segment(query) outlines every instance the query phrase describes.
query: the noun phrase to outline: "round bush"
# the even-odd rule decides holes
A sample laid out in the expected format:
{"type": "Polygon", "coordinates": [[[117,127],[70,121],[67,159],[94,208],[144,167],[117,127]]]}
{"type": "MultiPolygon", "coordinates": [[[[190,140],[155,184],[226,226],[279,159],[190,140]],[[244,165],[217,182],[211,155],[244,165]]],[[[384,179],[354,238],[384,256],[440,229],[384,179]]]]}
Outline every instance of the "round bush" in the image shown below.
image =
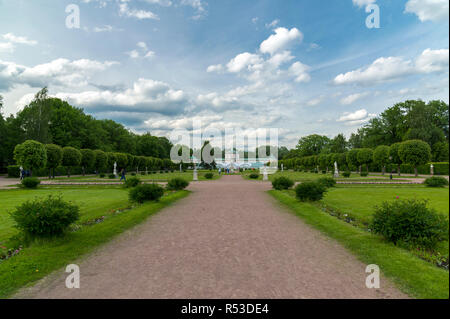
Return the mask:
{"type": "Polygon", "coordinates": [[[286,177],[283,176],[275,178],[272,182],[272,187],[277,190],[286,190],[291,188],[294,184],[294,182],[290,179],[286,177]]]}
{"type": "Polygon", "coordinates": [[[157,184],[142,184],[130,189],[129,193],[129,197],[130,201],[135,202],[142,203],[146,201],[156,201],[160,199],[163,195],[164,193],[164,189],[160,186],[157,184]]]}
{"type": "Polygon", "coordinates": [[[449,185],[449,183],[446,179],[442,177],[438,177],[434,176],[434,177],[427,178],[424,182],[424,184],[428,187],[444,187],[449,185]]]}
{"type": "Polygon", "coordinates": [[[250,175],[249,173],[249,178],[254,179],[258,179],[259,178],[259,174],[257,173],[251,173],[250,175]]]}
{"type": "Polygon", "coordinates": [[[381,206],[375,207],[375,212],[371,226],[374,232],[382,235],[388,240],[396,244],[400,242],[411,247],[415,247],[434,248],[439,241],[448,240],[448,234],[449,228],[447,218],[433,210],[427,207],[427,202],[422,200],[397,200],[393,202],[384,202],[381,206]]]}
{"type": "Polygon", "coordinates": [[[110,174],[109,177],[110,179],[114,179],[117,177],[113,174],[110,174]]]}
{"type": "Polygon", "coordinates": [[[62,234],[70,225],[79,219],[79,209],[76,205],[66,202],[60,197],[54,197],[50,196],[45,199],[36,199],[32,201],[28,201],[17,207],[15,211],[10,214],[16,223],[16,227],[32,237],[44,237],[62,234]]]}
{"type": "Polygon", "coordinates": [[[318,182],[314,181],[312,182],[305,182],[297,185],[295,189],[296,195],[297,198],[301,201],[318,201],[322,199],[324,194],[327,190],[327,188],[322,184],[318,182]]]}
{"type": "Polygon", "coordinates": [[[167,185],[167,189],[172,190],[182,190],[186,188],[189,184],[189,182],[182,178],[173,178],[169,180],[167,185]]]}
{"type": "Polygon", "coordinates": [[[336,184],[336,180],[335,182],[334,178],[328,177],[318,178],[317,182],[321,184],[327,188],[330,188],[335,186],[336,184]]]}
{"type": "Polygon", "coordinates": [[[368,173],[366,172],[361,172],[360,175],[362,177],[367,177],[368,175],[368,173]]]}
{"type": "Polygon", "coordinates": [[[345,171],[343,174],[343,175],[345,178],[349,178],[351,176],[351,172],[349,171],[345,171]]]}
{"type": "Polygon", "coordinates": [[[38,178],[34,177],[27,177],[23,179],[21,183],[22,183],[23,187],[28,188],[35,188],[40,184],[40,180],[38,178]]]}
{"type": "Polygon", "coordinates": [[[99,176],[100,178],[104,178],[105,176],[105,174],[104,173],[100,173],[99,176]]]}
{"type": "Polygon", "coordinates": [[[124,182],[124,186],[127,188],[130,188],[135,187],[140,184],[141,184],[141,180],[139,178],[135,177],[130,177],[124,182]]]}
{"type": "Polygon", "coordinates": [[[214,174],[210,172],[206,173],[205,172],[204,177],[207,179],[212,179],[214,176],[214,174]]]}

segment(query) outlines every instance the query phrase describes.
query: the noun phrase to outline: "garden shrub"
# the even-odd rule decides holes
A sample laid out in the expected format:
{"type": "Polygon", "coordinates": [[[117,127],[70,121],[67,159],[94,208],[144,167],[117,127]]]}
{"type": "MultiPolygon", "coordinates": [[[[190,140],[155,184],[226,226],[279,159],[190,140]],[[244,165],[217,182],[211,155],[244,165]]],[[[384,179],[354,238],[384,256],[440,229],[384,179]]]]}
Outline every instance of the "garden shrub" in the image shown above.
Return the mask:
{"type": "Polygon", "coordinates": [[[105,174],[104,173],[100,173],[99,176],[100,178],[104,178],[105,176],[105,174]]]}
{"type": "Polygon", "coordinates": [[[164,190],[160,185],[156,184],[142,184],[130,189],[129,193],[129,197],[130,201],[135,202],[142,203],[146,201],[156,201],[160,199],[163,195],[164,194],[164,190]]]}
{"type": "Polygon", "coordinates": [[[360,175],[362,177],[367,177],[368,176],[368,172],[361,172],[360,175]]]}
{"type": "Polygon", "coordinates": [[[189,186],[189,182],[182,178],[173,178],[169,180],[167,185],[167,189],[172,190],[182,190],[189,186]]]}
{"type": "Polygon", "coordinates": [[[334,178],[328,177],[322,177],[317,180],[317,182],[321,184],[327,188],[330,188],[335,186],[336,184],[336,180],[335,182],[334,178]]]}
{"type": "Polygon", "coordinates": [[[8,177],[15,178],[19,178],[20,176],[20,166],[18,165],[11,165],[7,167],[8,177]]]}
{"type": "Polygon", "coordinates": [[[28,188],[35,188],[40,184],[40,180],[38,178],[34,177],[27,177],[23,179],[21,183],[22,183],[23,187],[28,188]]]}
{"type": "Polygon", "coordinates": [[[132,176],[136,176],[136,173],[132,172],[134,173],[131,173],[132,176]]]}
{"type": "Polygon", "coordinates": [[[210,172],[206,173],[205,173],[204,177],[207,179],[212,179],[214,176],[214,174],[210,172]]]}
{"type": "Polygon", "coordinates": [[[79,208],[77,206],[65,201],[60,197],[52,197],[51,195],[45,199],[36,199],[32,201],[28,201],[15,208],[17,209],[10,214],[16,223],[16,227],[32,237],[45,237],[59,235],[65,232],[70,225],[79,219],[79,208]]]}
{"type": "Polygon", "coordinates": [[[415,247],[434,248],[439,241],[448,240],[448,234],[449,228],[447,218],[439,214],[434,210],[427,207],[427,201],[421,200],[410,199],[406,200],[397,200],[393,202],[385,202],[380,206],[375,207],[375,212],[371,226],[374,232],[382,235],[388,240],[396,244],[401,243],[411,247],[415,247]]]}
{"type": "Polygon", "coordinates": [[[111,179],[115,179],[116,177],[116,175],[112,174],[110,174],[109,177],[111,179]]]}
{"type": "Polygon", "coordinates": [[[249,173],[249,178],[254,179],[258,179],[259,178],[259,174],[257,173],[251,173],[250,175],[249,173]]]}
{"type": "Polygon", "coordinates": [[[434,177],[427,178],[424,182],[424,184],[428,187],[442,187],[450,185],[446,178],[433,176],[434,177]]]}
{"type": "Polygon", "coordinates": [[[304,182],[300,184],[297,185],[295,189],[296,195],[297,198],[301,201],[318,201],[322,199],[324,194],[327,190],[327,188],[322,184],[316,181],[312,181],[310,182],[304,182]]]}
{"type": "Polygon", "coordinates": [[[127,188],[130,188],[135,187],[140,184],[141,184],[141,180],[139,178],[135,177],[130,177],[124,182],[124,186],[127,188]]]}
{"type": "Polygon", "coordinates": [[[349,178],[351,176],[351,172],[349,171],[345,171],[344,173],[343,171],[343,175],[345,178],[349,178]]]}
{"type": "Polygon", "coordinates": [[[277,190],[286,190],[291,188],[294,184],[294,182],[290,179],[286,177],[283,176],[275,178],[272,182],[272,187],[277,190]]]}
{"type": "Polygon", "coordinates": [[[322,174],[326,174],[327,173],[326,170],[322,170],[322,174]]]}

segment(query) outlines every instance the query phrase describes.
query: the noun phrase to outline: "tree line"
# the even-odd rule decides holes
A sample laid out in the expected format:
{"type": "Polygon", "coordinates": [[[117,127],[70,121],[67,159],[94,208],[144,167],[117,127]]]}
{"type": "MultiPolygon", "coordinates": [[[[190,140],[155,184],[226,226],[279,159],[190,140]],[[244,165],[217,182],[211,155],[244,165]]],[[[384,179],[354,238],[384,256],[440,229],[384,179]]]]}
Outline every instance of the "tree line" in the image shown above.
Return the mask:
{"type": "Polygon", "coordinates": [[[32,102],[31,102],[15,115],[4,118],[1,112],[3,100],[0,95],[0,170],[4,170],[7,165],[14,164],[13,153],[15,146],[29,140],[34,140],[43,144],[54,144],[63,147],[70,147],[81,149],[103,150],[105,152],[115,152],[162,159],[169,159],[172,143],[165,137],[157,137],[147,133],[142,135],[136,134],[126,129],[123,125],[111,120],[98,120],[84,113],[83,109],[74,107],[62,100],[48,96],[46,87],[36,94],[32,102]]]}

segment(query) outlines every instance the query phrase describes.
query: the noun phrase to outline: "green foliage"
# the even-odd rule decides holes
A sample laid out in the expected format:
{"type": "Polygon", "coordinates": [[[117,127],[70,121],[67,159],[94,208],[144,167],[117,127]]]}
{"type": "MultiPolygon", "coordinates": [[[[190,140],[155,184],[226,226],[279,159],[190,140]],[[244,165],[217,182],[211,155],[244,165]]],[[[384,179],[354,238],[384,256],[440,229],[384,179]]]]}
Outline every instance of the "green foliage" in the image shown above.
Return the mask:
{"type": "Polygon", "coordinates": [[[351,176],[351,172],[349,171],[345,171],[342,173],[345,178],[349,178],[351,176]]]}
{"type": "Polygon", "coordinates": [[[357,156],[358,163],[362,164],[361,165],[365,164],[366,166],[373,161],[373,152],[371,149],[367,148],[362,148],[364,149],[359,149],[357,156]]]}
{"type": "Polygon", "coordinates": [[[189,182],[182,178],[173,178],[168,181],[167,188],[169,190],[182,190],[189,186],[189,182]]]}
{"type": "Polygon", "coordinates": [[[18,165],[11,165],[7,167],[8,177],[15,178],[19,178],[20,176],[20,166],[18,165]]]}
{"type": "Polygon", "coordinates": [[[207,179],[212,179],[214,176],[214,174],[210,172],[206,173],[205,172],[204,177],[207,179]]]}
{"type": "Polygon", "coordinates": [[[16,146],[14,150],[14,157],[18,165],[22,165],[25,168],[32,169],[45,166],[47,161],[47,156],[45,147],[42,143],[32,140],[28,140],[23,143],[16,146]]]}
{"type": "Polygon", "coordinates": [[[73,223],[79,219],[79,209],[76,205],[63,201],[61,197],[54,197],[50,196],[47,198],[42,200],[38,199],[31,201],[27,201],[18,207],[10,214],[16,223],[16,227],[32,237],[44,237],[58,235],[62,234],[73,223]]]}
{"type": "Polygon", "coordinates": [[[250,179],[258,179],[259,178],[259,174],[257,173],[250,173],[249,176],[250,179]]]}
{"type": "Polygon", "coordinates": [[[164,189],[160,186],[157,184],[143,184],[141,185],[136,186],[138,187],[132,188],[129,192],[129,197],[130,201],[140,203],[142,203],[146,201],[156,201],[160,199],[163,195],[164,193],[164,189]]]}
{"type": "Polygon", "coordinates": [[[363,170],[360,174],[361,177],[367,177],[369,175],[368,172],[363,172],[363,170]]]}
{"type": "Polygon", "coordinates": [[[399,151],[401,144],[402,143],[395,143],[391,145],[389,151],[389,155],[391,158],[391,162],[395,164],[401,164],[402,162],[399,155],[399,151]]]}
{"type": "Polygon", "coordinates": [[[64,147],[63,150],[63,154],[62,165],[66,167],[71,167],[80,165],[82,156],[81,152],[75,148],[71,147],[64,147]]]}
{"type": "Polygon", "coordinates": [[[430,146],[426,143],[420,140],[411,140],[402,143],[399,149],[399,156],[403,163],[412,164],[410,165],[417,166],[423,164],[425,164],[429,162],[431,158],[431,150],[430,146]]]}
{"type": "Polygon", "coordinates": [[[115,158],[118,168],[126,168],[128,163],[128,158],[126,154],[122,153],[115,153],[115,158]]]}
{"type": "Polygon", "coordinates": [[[379,206],[376,207],[371,228],[374,232],[382,235],[388,240],[396,244],[400,243],[408,246],[415,247],[433,248],[441,241],[448,240],[448,234],[449,228],[447,218],[439,214],[434,210],[427,207],[427,201],[411,200],[397,200],[393,202],[384,202],[379,206]]]}
{"type": "Polygon", "coordinates": [[[286,177],[283,176],[275,178],[272,182],[272,187],[277,190],[285,190],[289,189],[294,185],[294,181],[293,181],[287,177],[286,177]]]}
{"type": "Polygon", "coordinates": [[[317,180],[317,182],[321,184],[327,188],[335,187],[336,186],[336,182],[334,178],[328,177],[322,177],[317,180]]]}
{"type": "Polygon", "coordinates": [[[358,160],[358,157],[359,149],[351,149],[347,154],[347,155],[346,159],[348,164],[354,166],[354,167],[358,167],[360,164],[358,160]]]}
{"type": "Polygon", "coordinates": [[[298,184],[295,188],[296,197],[301,201],[318,201],[322,199],[327,189],[323,184],[319,183],[316,181],[312,181],[310,182],[304,182],[300,184],[298,184]]]}
{"type": "Polygon", "coordinates": [[[320,154],[325,147],[329,145],[330,141],[328,137],[315,134],[314,135],[310,135],[305,137],[302,137],[299,141],[296,147],[299,156],[307,156],[316,155],[320,154]]]}
{"type": "Polygon", "coordinates": [[[129,178],[124,182],[124,186],[127,188],[130,188],[138,186],[140,183],[141,185],[141,181],[138,177],[134,177],[134,176],[129,178]]]}
{"type": "Polygon", "coordinates": [[[38,178],[34,177],[27,177],[23,179],[21,183],[24,186],[22,187],[33,189],[31,188],[35,188],[40,184],[40,180],[38,178]]]}
{"type": "Polygon", "coordinates": [[[94,165],[98,172],[99,171],[103,170],[106,166],[107,162],[107,157],[106,153],[101,150],[94,150],[95,161],[94,165]]]}
{"type": "Polygon", "coordinates": [[[46,148],[47,160],[46,167],[50,169],[52,169],[56,168],[62,164],[63,152],[62,148],[60,146],[53,144],[46,144],[45,147],[46,148]]]}
{"type": "Polygon", "coordinates": [[[439,143],[435,143],[432,148],[432,160],[435,161],[439,162],[442,161],[448,161],[449,159],[449,146],[448,142],[437,142],[439,143]]]}
{"type": "Polygon", "coordinates": [[[81,166],[86,169],[94,166],[96,161],[96,153],[93,151],[89,149],[83,149],[81,150],[80,151],[82,156],[81,159],[81,166]]]}
{"type": "Polygon", "coordinates": [[[109,179],[116,179],[116,175],[112,174],[110,174],[108,175],[109,179]]]}
{"type": "Polygon", "coordinates": [[[373,162],[380,165],[381,166],[386,166],[389,162],[389,157],[390,147],[384,145],[380,145],[374,150],[373,155],[373,162]]]}
{"type": "Polygon", "coordinates": [[[424,184],[428,187],[444,187],[449,185],[449,183],[447,179],[446,178],[433,176],[434,177],[427,178],[424,182],[424,184]]]}

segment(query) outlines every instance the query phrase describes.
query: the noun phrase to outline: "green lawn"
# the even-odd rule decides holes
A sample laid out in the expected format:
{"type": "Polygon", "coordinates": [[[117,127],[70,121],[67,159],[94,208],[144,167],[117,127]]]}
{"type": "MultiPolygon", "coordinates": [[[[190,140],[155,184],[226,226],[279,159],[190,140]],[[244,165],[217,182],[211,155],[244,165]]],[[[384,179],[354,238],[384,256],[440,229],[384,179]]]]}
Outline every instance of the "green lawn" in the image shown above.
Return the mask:
{"type": "MultiPolygon", "coordinates": [[[[316,206],[312,204],[299,202],[290,192],[272,191],[268,192],[306,222],[329,236],[335,239],[352,252],[365,264],[377,264],[380,268],[383,274],[389,278],[403,291],[413,297],[420,298],[432,298],[449,299],[449,272],[439,268],[427,262],[422,260],[407,250],[397,247],[380,237],[353,226],[322,211],[316,206]]],[[[357,201],[359,197],[354,196],[350,193],[349,195],[357,201]]],[[[367,192],[369,197],[371,192],[367,192]]],[[[393,188],[392,193],[396,192],[393,188]]]]}
{"type": "Polygon", "coordinates": [[[31,200],[37,197],[40,198],[46,197],[49,195],[61,195],[65,200],[70,201],[80,206],[81,222],[99,217],[108,214],[111,210],[128,207],[129,206],[128,197],[128,190],[121,188],[113,188],[91,187],[87,188],[72,187],[70,188],[40,188],[33,190],[16,189],[10,190],[0,190],[0,242],[4,242],[12,236],[16,234],[17,230],[13,226],[13,221],[10,217],[8,212],[14,210],[14,208],[27,200],[31,200]]]}
{"type": "Polygon", "coordinates": [[[37,241],[24,249],[15,257],[0,262],[0,298],[6,298],[10,296],[18,289],[24,286],[28,286],[52,272],[78,260],[82,256],[92,251],[96,247],[109,241],[110,239],[128,229],[142,222],[148,217],[174,202],[188,195],[188,191],[181,191],[167,194],[158,202],[149,202],[119,214],[113,214],[100,223],[89,226],[83,226],[79,231],[67,233],[64,237],[48,240],[37,241]]]}

